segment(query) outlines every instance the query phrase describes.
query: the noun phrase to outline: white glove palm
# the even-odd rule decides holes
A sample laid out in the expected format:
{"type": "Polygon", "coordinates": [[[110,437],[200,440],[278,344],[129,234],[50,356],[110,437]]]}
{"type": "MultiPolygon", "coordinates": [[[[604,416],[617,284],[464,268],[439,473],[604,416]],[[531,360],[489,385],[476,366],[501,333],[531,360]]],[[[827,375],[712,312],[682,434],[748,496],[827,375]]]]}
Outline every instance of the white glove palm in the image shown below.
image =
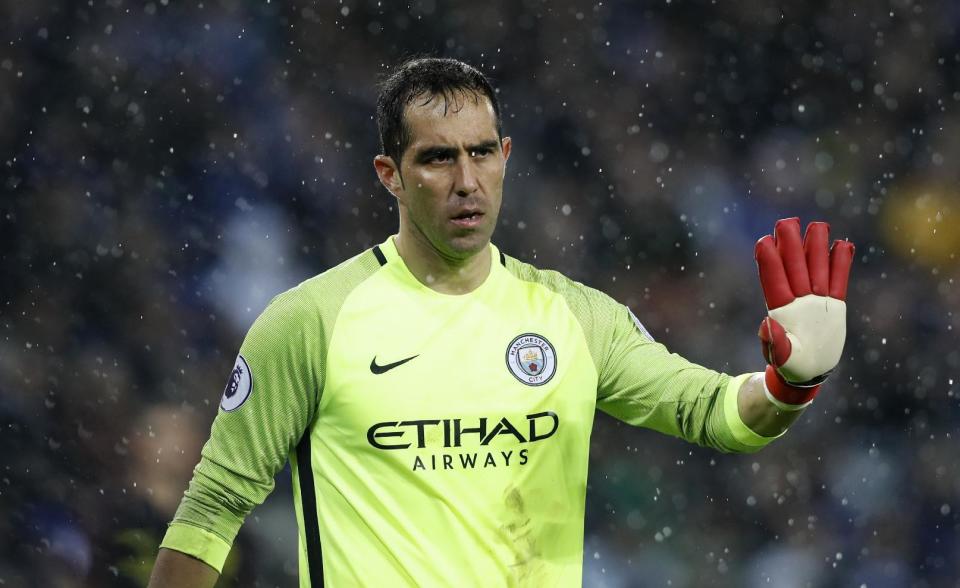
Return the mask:
{"type": "Polygon", "coordinates": [[[820,221],[810,223],[801,242],[799,218],[788,218],[776,222],[774,236],[766,235],[756,243],[755,254],[768,314],[761,324],[759,333],[763,346],[763,354],[769,365],[766,378],[767,390],[775,398],[786,405],[805,405],[815,396],[821,383],[840,361],[846,333],[846,295],[850,269],[855,248],[849,241],[837,241],[828,249],[829,225],[820,221]]]}

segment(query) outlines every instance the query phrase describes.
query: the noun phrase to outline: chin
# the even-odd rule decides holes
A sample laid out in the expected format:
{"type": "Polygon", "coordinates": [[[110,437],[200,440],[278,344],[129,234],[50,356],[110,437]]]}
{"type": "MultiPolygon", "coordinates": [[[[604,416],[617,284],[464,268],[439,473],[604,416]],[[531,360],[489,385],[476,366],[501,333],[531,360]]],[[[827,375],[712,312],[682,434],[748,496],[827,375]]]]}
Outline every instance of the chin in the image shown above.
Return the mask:
{"type": "Polygon", "coordinates": [[[471,256],[481,252],[489,246],[491,236],[485,232],[478,232],[460,236],[453,236],[447,240],[446,244],[449,250],[454,256],[463,258],[471,256]]]}

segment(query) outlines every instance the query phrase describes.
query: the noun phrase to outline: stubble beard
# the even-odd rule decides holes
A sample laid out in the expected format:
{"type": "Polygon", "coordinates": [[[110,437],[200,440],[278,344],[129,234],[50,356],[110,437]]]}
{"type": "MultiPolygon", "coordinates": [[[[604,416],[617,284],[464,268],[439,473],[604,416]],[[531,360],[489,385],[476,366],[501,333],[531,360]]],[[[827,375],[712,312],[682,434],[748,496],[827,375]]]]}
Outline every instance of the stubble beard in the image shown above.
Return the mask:
{"type": "MultiPolygon", "coordinates": [[[[467,230],[445,226],[437,227],[429,232],[425,230],[423,224],[414,219],[412,214],[409,218],[413,232],[418,233],[415,237],[423,241],[445,258],[452,261],[465,261],[486,249],[489,245],[493,230],[483,226],[471,230],[467,230]]],[[[488,213],[484,219],[485,223],[493,221],[495,229],[496,218],[490,219],[488,213]]],[[[440,222],[446,225],[448,221],[445,217],[440,222]]]]}
{"type": "Polygon", "coordinates": [[[471,230],[455,229],[451,231],[440,231],[445,234],[435,246],[442,245],[442,252],[457,260],[465,260],[483,251],[489,245],[491,234],[485,227],[478,227],[477,229],[471,230]]]}

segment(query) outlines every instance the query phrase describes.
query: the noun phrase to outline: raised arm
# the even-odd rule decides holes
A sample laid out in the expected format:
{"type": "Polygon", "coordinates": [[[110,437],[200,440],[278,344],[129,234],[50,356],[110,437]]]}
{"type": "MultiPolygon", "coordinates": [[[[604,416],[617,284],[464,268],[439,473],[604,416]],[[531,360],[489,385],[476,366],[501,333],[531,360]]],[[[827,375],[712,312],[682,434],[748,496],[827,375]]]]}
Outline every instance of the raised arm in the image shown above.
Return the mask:
{"type": "Polygon", "coordinates": [[[798,218],[778,221],[774,235],[759,240],[755,251],[768,312],[759,332],[768,366],[766,372],[730,377],[691,363],[655,342],[632,313],[602,296],[593,296],[592,313],[582,313],[585,327],[590,333],[599,374],[597,407],[628,423],[649,428],[725,451],[745,452],[756,451],[784,432],[819,391],[821,383],[840,360],[845,334],[847,281],[854,250],[852,243],[839,241],[829,250],[827,223],[811,223],[805,239],[801,241],[798,218]]]}

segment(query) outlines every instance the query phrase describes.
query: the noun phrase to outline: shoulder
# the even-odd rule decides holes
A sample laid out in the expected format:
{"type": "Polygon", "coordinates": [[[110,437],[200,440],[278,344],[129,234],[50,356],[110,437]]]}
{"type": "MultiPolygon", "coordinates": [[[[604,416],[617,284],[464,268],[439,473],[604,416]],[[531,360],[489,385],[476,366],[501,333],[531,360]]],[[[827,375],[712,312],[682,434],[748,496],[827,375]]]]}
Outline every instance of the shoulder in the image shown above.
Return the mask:
{"type": "Polygon", "coordinates": [[[381,264],[372,248],[364,251],[319,274],[305,280],[293,287],[275,296],[268,305],[263,314],[284,321],[297,321],[313,317],[323,319],[336,314],[343,302],[356,287],[380,268],[381,264]]]}
{"type": "Polygon", "coordinates": [[[515,278],[522,281],[538,285],[564,297],[574,312],[583,307],[591,308],[595,307],[608,308],[621,306],[606,293],[577,281],[557,271],[539,268],[506,255],[504,264],[510,274],[515,278]]]}
{"type": "Polygon", "coordinates": [[[334,296],[338,294],[346,294],[360,283],[375,273],[382,266],[372,247],[313,277],[302,282],[290,291],[298,291],[301,295],[327,297],[334,296]]]}

